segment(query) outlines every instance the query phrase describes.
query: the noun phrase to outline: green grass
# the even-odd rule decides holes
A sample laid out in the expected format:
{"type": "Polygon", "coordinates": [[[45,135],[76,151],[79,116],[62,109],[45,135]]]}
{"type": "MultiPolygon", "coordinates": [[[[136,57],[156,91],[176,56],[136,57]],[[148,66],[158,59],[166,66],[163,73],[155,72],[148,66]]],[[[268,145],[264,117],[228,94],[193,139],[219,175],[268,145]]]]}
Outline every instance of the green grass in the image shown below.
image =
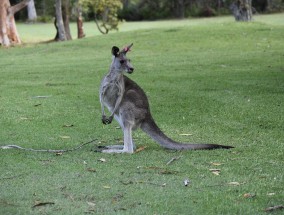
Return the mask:
{"type": "MultiPolygon", "coordinates": [[[[181,20],[177,20],[155,21],[151,22],[147,21],[133,22],[121,22],[119,25],[119,31],[110,31],[110,33],[125,32],[136,30],[155,29],[165,28],[169,28],[169,26],[178,27],[190,27],[217,24],[232,23],[235,19],[231,16],[227,16],[225,17],[203,18],[197,19],[193,18],[181,20]]],[[[53,23],[40,23],[32,24],[18,23],[17,26],[19,32],[24,43],[35,43],[52,40],[55,36],[56,33],[55,28],[53,23]]],[[[283,14],[275,14],[271,15],[261,15],[254,16],[254,22],[260,22],[265,24],[282,26],[284,25],[283,18],[283,14]]],[[[94,22],[84,22],[84,31],[87,37],[91,37],[101,35],[96,26],[94,22]]],[[[71,23],[70,27],[73,38],[77,38],[77,28],[76,23],[71,23]]]]}
{"type": "MultiPolygon", "coordinates": [[[[284,26],[278,22],[282,14],[272,16],[257,17],[260,21],[249,23],[237,23],[227,18],[139,23],[125,23],[120,32],[61,43],[36,44],[0,50],[0,145],[16,144],[24,147],[54,149],[69,148],[96,138],[104,145],[120,142],[122,135],[117,123],[106,126],[102,125],[98,95],[100,80],[107,71],[111,61],[110,50],[113,45],[121,46],[134,42],[133,50],[129,54],[135,68],[131,77],[142,86],[149,98],[153,115],[161,129],[174,139],[186,142],[204,142],[231,145],[237,148],[230,150],[172,152],[161,148],[140,131],[133,133],[137,147],[148,146],[145,150],[133,155],[111,155],[92,152],[94,145],[89,145],[78,151],[66,153],[60,156],[50,153],[38,153],[15,150],[0,150],[0,214],[82,214],[86,213],[105,214],[265,214],[264,208],[284,204],[283,176],[284,156],[284,43],[283,38],[284,26]],[[32,207],[39,202],[51,202],[55,204],[32,207]],[[190,178],[191,183],[189,187],[182,185],[185,178],[190,178]],[[169,159],[178,156],[182,157],[167,166],[169,159]],[[220,176],[214,175],[209,169],[220,169],[220,176]],[[240,186],[232,186],[229,182],[238,182],[240,186]],[[251,199],[243,196],[248,193],[252,194],[251,199]],[[100,162],[99,158],[104,158],[107,162],[100,162]],[[49,96],[41,99],[35,96],[49,96]],[[211,163],[222,164],[217,167],[211,163]],[[192,136],[180,136],[185,133],[192,136]]],[[[34,26],[20,25],[19,29],[21,36],[30,42],[34,36],[34,26]]],[[[43,28],[42,35],[48,35],[49,28],[43,28]]],[[[283,214],[279,209],[272,214],[283,214]]],[[[39,24],[37,32],[42,28],[39,24]]]]}

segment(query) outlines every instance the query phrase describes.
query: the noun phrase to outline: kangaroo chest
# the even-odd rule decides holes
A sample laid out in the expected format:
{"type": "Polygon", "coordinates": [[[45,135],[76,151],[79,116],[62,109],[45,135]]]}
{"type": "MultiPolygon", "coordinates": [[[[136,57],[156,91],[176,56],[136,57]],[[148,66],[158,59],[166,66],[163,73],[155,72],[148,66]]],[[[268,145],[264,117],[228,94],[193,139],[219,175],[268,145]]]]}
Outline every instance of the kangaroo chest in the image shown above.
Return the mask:
{"type": "Polygon", "coordinates": [[[124,81],[122,76],[121,78],[115,79],[110,79],[106,78],[103,82],[102,85],[102,89],[101,96],[102,96],[101,100],[106,107],[111,111],[113,110],[118,99],[122,97],[124,92],[125,87],[124,86],[124,81]]]}

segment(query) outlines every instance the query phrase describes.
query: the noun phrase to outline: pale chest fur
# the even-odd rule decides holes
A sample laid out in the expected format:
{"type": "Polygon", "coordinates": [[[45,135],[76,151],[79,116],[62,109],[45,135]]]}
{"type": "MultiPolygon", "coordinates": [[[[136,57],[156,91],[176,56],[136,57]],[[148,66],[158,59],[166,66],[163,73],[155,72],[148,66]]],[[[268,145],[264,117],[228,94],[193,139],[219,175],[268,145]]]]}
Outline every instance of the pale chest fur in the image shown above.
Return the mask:
{"type": "Polygon", "coordinates": [[[117,99],[123,95],[124,91],[124,83],[123,76],[120,76],[115,78],[106,76],[102,81],[101,85],[100,94],[100,99],[102,104],[107,107],[109,111],[113,111],[114,108],[116,103],[117,99]]]}

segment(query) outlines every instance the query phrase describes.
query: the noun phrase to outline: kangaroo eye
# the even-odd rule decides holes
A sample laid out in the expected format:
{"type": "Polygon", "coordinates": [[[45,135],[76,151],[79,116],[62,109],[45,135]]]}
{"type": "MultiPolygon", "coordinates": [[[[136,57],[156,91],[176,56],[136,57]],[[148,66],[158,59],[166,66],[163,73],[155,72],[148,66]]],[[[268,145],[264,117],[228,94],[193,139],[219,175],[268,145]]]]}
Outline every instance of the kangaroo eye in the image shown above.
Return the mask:
{"type": "Polygon", "coordinates": [[[120,60],[120,64],[124,64],[125,62],[125,60],[120,60]]]}

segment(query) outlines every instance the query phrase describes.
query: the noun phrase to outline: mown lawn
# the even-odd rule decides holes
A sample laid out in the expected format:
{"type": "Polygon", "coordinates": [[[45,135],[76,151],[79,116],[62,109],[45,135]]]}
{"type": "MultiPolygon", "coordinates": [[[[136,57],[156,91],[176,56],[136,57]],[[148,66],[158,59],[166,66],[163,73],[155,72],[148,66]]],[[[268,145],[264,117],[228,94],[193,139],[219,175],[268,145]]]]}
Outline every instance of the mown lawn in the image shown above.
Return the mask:
{"type": "MultiPolygon", "coordinates": [[[[60,154],[32,152],[12,149],[0,149],[0,214],[183,214],[266,214],[265,209],[272,206],[284,205],[284,72],[284,26],[279,21],[283,14],[268,17],[267,21],[262,17],[251,23],[237,23],[227,18],[193,20],[164,22],[156,27],[157,22],[141,23],[129,24],[120,32],[61,43],[34,44],[0,50],[0,145],[13,144],[36,149],[54,149],[71,148],[81,143],[96,139],[95,144],[88,145],[78,151],[60,154]],[[193,151],[171,151],[163,149],[140,131],[133,133],[138,148],[147,147],[138,153],[131,155],[126,154],[112,155],[93,152],[97,145],[107,145],[121,142],[122,135],[117,123],[105,126],[101,122],[98,91],[101,78],[108,70],[111,59],[110,49],[114,45],[122,46],[134,42],[133,50],[128,54],[136,70],[130,77],[142,86],[149,98],[153,115],[161,129],[172,138],[183,142],[214,143],[235,146],[233,150],[193,151]],[[182,184],[186,178],[190,180],[189,187],[182,184]],[[170,159],[179,158],[167,165],[170,159]]],[[[31,41],[36,31],[33,26],[19,25],[26,41],[31,41]]],[[[284,210],[278,209],[272,214],[282,214],[284,210]]]]}

